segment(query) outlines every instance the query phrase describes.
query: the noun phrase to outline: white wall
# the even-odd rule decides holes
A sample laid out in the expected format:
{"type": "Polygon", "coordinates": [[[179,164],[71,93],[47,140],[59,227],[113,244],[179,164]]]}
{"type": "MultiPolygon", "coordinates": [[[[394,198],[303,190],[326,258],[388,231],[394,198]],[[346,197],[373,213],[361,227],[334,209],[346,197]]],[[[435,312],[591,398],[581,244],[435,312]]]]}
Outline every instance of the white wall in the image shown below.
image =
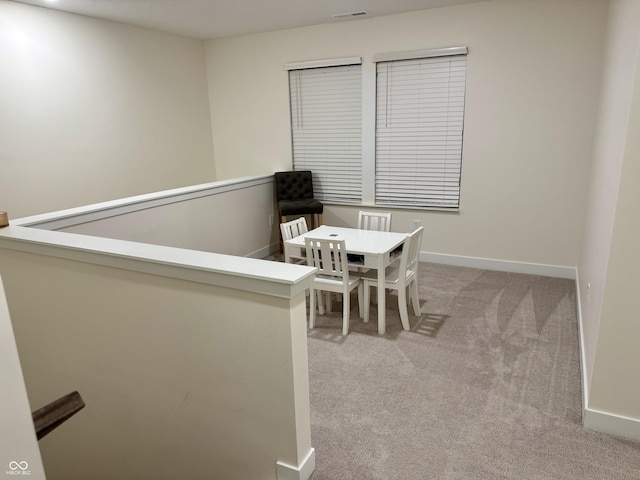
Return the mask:
{"type": "MultiPolygon", "coordinates": [[[[461,209],[460,214],[409,212],[395,214],[393,229],[408,230],[412,219],[420,219],[426,229],[422,250],[427,252],[565,266],[577,266],[583,228],[584,212],[601,70],[601,56],[608,2],[598,0],[518,1],[498,0],[377,18],[217,40],[207,42],[206,51],[217,176],[221,179],[291,168],[287,75],[282,66],[289,62],[361,55],[365,70],[372,72],[372,55],[385,52],[464,45],[469,47],[461,209]]],[[[350,220],[356,213],[349,209],[328,207],[332,221],[350,220]]]]}
{"type": "Polygon", "coordinates": [[[2,279],[0,277],[0,366],[0,383],[1,387],[0,392],[0,426],[0,465],[8,472],[14,472],[17,476],[23,471],[28,473],[31,479],[44,480],[45,475],[31,412],[19,357],[5,295],[2,279]]]}
{"type": "Polygon", "coordinates": [[[612,2],[605,69],[607,74],[602,97],[602,109],[594,164],[591,196],[587,211],[589,216],[580,266],[580,290],[583,330],[585,339],[584,352],[587,369],[588,409],[584,424],[589,426],[592,421],[605,430],[640,438],[640,385],[637,381],[637,367],[640,362],[640,351],[636,343],[640,333],[637,311],[637,297],[640,290],[638,240],[640,236],[640,222],[638,214],[640,195],[637,186],[640,176],[640,144],[637,133],[640,128],[640,3],[633,0],[617,0],[612,2]],[[619,419],[625,420],[621,429],[616,427],[619,419]]]}
{"type": "Polygon", "coordinates": [[[621,172],[625,154],[631,109],[631,101],[638,63],[637,59],[640,48],[640,2],[633,0],[616,0],[611,3],[607,33],[603,83],[593,157],[589,198],[586,206],[587,218],[579,266],[582,329],[584,340],[583,354],[585,359],[587,394],[594,367],[606,280],[621,172]]]}
{"type": "Polygon", "coordinates": [[[136,207],[136,211],[74,225],[56,230],[72,233],[124,240],[232,255],[263,258],[279,248],[279,233],[274,198],[274,187],[272,179],[257,179],[255,185],[221,186],[220,192],[189,200],[154,206],[152,201],[136,207]],[[273,222],[270,226],[269,216],[273,222]]]}
{"type": "MultiPolygon", "coordinates": [[[[77,389],[87,406],[39,442],[47,479],[160,479],[197,478],[234,480],[276,479],[276,462],[298,467],[311,450],[304,286],[284,298],[203,283],[206,267],[196,267],[193,281],[128,270],[126,256],[106,255],[117,268],[16,250],[7,242],[0,250],[0,267],[29,398],[34,409],[77,389]]],[[[281,265],[285,268],[302,270],[309,277],[308,267],[281,265]]]]}
{"type": "Polygon", "coordinates": [[[14,218],[170,188],[215,180],[203,42],[186,38],[12,2],[0,0],[0,90],[3,94],[0,115],[0,208],[14,218]]]}

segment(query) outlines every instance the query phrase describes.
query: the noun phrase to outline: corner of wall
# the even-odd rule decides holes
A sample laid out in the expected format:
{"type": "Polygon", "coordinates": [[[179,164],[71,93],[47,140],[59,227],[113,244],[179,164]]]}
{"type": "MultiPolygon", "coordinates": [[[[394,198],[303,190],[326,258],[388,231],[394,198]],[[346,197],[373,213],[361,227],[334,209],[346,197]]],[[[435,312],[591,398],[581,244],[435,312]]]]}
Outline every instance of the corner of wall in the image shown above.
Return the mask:
{"type": "Polygon", "coordinates": [[[308,454],[299,466],[295,467],[279,461],[276,462],[277,476],[276,475],[277,480],[309,480],[315,468],[315,449],[311,448],[308,454]]]}
{"type": "Polygon", "coordinates": [[[579,276],[579,271],[576,267],[575,281],[576,279],[576,309],[579,339],[580,359],[580,367],[582,386],[582,420],[584,425],[585,416],[588,406],[589,376],[587,371],[586,352],[585,337],[581,305],[581,284],[579,276]]]}

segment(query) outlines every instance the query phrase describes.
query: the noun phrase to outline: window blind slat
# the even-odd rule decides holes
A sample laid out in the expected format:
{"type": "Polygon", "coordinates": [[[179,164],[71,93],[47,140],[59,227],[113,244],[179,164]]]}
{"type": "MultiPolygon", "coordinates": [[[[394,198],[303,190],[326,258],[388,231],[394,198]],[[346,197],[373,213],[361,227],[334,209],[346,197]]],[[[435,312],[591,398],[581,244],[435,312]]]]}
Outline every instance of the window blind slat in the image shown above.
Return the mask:
{"type": "Polygon", "coordinates": [[[376,158],[375,181],[376,203],[381,204],[449,208],[458,208],[460,186],[466,67],[466,55],[381,62],[377,64],[376,158]]]}
{"type": "Polygon", "coordinates": [[[290,91],[290,99],[294,169],[313,171],[314,193],[319,200],[338,203],[360,203],[362,196],[362,129],[361,125],[362,105],[362,82],[360,65],[347,65],[289,71],[290,91]]]}

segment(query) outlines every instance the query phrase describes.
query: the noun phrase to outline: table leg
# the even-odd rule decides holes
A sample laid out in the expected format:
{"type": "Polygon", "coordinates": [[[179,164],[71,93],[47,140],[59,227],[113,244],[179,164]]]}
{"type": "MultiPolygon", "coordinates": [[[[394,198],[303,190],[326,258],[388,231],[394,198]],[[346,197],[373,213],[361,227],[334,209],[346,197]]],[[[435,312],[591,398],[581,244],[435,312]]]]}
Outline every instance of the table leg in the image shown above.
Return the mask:
{"type": "Polygon", "coordinates": [[[378,306],[378,333],[381,335],[385,334],[386,328],[386,324],[385,313],[386,309],[385,302],[386,291],[385,286],[385,280],[386,274],[384,265],[383,256],[379,255],[377,259],[377,268],[378,280],[377,284],[378,306]]]}

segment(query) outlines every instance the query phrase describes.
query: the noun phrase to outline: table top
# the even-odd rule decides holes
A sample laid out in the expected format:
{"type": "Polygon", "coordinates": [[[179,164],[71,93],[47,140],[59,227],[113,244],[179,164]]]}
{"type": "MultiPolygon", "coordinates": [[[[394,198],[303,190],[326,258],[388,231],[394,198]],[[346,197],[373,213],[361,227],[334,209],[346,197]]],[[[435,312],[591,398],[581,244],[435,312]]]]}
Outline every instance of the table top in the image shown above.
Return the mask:
{"type": "Polygon", "coordinates": [[[297,237],[286,241],[288,245],[300,247],[304,247],[305,243],[305,237],[309,237],[323,239],[328,239],[345,240],[345,245],[348,252],[355,254],[381,255],[389,252],[396,248],[405,242],[408,234],[395,232],[385,232],[370,230],[323,225],[297,237]]]}

